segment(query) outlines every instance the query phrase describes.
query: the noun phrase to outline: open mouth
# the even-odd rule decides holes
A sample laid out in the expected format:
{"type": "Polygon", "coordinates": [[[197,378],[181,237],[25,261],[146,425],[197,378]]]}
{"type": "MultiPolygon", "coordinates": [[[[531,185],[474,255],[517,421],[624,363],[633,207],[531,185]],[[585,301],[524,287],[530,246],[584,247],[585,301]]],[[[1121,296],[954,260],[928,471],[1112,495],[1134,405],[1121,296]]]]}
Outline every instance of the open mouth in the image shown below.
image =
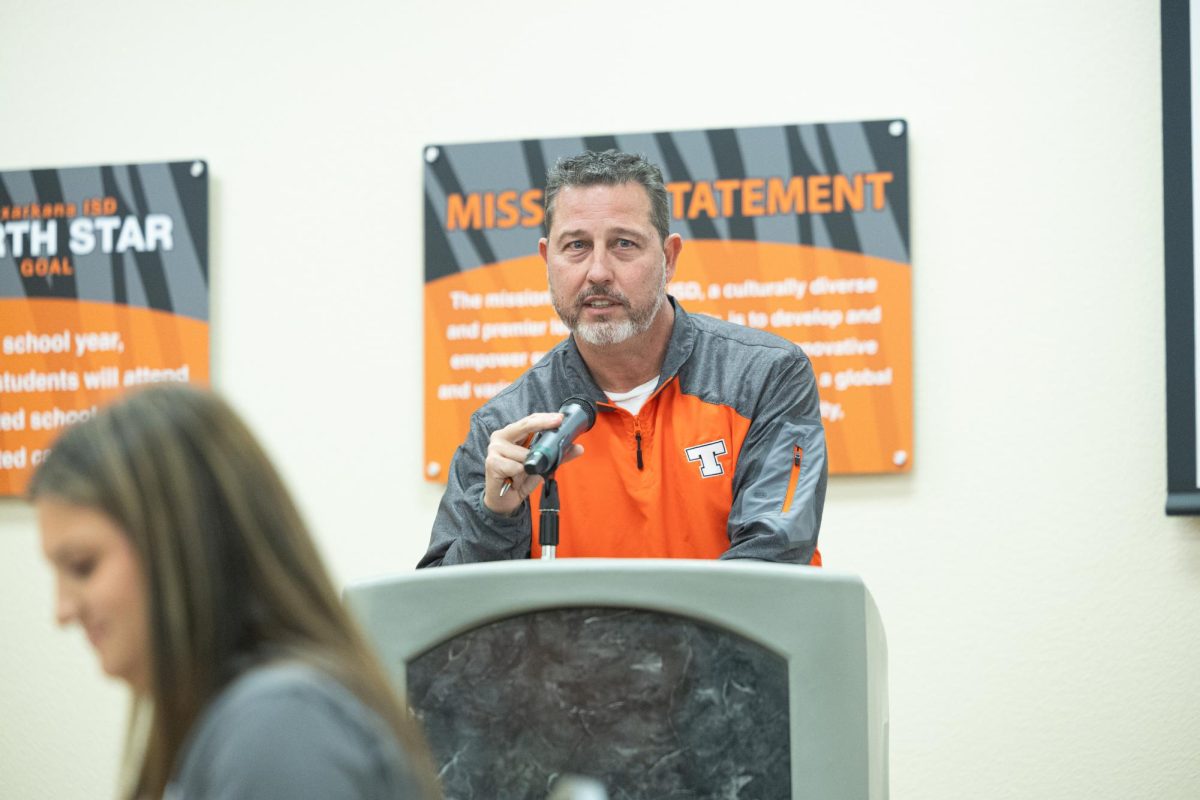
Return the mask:
{"type": "Polygon", "coordinates": [[[585,309],[590,309],[598,311],[603,311],[614,308],[624,307],[624,304],[620,298],[605,294],[601,295],[592,294],[584,297],[580,303],[580,306],[585,309]]]}

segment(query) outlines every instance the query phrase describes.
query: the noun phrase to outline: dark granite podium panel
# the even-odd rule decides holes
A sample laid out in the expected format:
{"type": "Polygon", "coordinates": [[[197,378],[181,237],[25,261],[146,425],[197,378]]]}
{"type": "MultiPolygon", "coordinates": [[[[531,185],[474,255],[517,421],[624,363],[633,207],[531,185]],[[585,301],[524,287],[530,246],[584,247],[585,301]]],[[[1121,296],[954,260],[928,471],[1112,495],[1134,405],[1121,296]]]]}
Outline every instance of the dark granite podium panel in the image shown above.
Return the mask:
{"type": "Polygon", "coordinates": [[[593,776],[606,785],[610,798],[772,800],[791,797],[787,662],[782,656],[738,635],[685,617],[650,611],[614,608],[556,608],[509,617],[465,632],[412,659],[407,666],[407,699],[423,723],[441,772],[447,800],[543,799],[556,775],[569,773],[593,776]]]}

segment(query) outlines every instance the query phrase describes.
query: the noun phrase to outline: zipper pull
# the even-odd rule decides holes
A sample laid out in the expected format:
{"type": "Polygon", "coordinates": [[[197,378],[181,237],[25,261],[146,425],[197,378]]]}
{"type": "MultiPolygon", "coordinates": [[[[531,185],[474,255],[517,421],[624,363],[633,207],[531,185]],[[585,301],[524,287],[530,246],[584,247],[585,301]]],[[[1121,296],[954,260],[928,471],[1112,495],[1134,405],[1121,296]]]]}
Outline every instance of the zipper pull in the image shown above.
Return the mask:
{"type": "Polygon", "coordinates": [[[635,432],[636,446],[636,451],[637,467],[640,472],[644,467],[642,449],[642,435],[639,429],[635,432]]]}
{"type": "Polygon", "coordinates": [[[786,492],[781,509],[781,514],[786,514],[790,510],[796,488],[800,476],[803,454],[802,446],[794,445],[793,450],[793,464],[790,471],[790,476],[786,492]]]}

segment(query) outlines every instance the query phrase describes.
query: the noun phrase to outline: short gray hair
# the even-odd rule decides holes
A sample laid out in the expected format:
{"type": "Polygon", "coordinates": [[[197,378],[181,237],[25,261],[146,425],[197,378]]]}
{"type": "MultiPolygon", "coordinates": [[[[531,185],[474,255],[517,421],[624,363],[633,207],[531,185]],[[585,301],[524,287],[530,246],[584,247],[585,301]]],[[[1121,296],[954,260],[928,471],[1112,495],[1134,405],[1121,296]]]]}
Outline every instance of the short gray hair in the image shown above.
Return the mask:
{"type": "Polygon", "coordinates": [[[552,222],[555,198],[562,188],[598,185],[617,185],[632,183],[640,185],[646,190],[651,206],[650,220],[664,243],[670,234],[669,228],[670,208],[661,170],[642,155],[628,154],[611,149],[603,152],[586,151],[578,155],[560,158],[548,172],[544,195],[545,229],[548,237],[552,222]]]}

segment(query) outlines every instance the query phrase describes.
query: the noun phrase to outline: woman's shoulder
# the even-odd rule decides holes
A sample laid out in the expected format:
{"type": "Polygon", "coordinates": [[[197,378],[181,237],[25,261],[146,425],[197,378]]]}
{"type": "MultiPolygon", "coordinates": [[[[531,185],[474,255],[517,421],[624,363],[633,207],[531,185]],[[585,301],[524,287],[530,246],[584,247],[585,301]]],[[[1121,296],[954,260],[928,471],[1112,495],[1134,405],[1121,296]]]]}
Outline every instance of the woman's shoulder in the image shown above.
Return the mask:
{"type": "Polygon", "coordinates": [[[248,669],[223,690],[202,715],[182,755],[176,781],[180,798],[239,796],[264,797],[417,797],[404,789],[412,785],[408,761],[387,724],[338,681],[312,666],[297,662],[277,662],[248,669]]]}
{"type": "Polygon", "coordinates": [[[356,710],[366,710],[354,695],[340,683],[319,669],[303,662],[288,660],[268,663],[245,670],[220,693],[210,706],[211,713],[215,716],[244,713],[249,706],[266,706],[286,710],[299,700],[306,704],[315,700],[326,703],[333,708],[356,710]]]}

